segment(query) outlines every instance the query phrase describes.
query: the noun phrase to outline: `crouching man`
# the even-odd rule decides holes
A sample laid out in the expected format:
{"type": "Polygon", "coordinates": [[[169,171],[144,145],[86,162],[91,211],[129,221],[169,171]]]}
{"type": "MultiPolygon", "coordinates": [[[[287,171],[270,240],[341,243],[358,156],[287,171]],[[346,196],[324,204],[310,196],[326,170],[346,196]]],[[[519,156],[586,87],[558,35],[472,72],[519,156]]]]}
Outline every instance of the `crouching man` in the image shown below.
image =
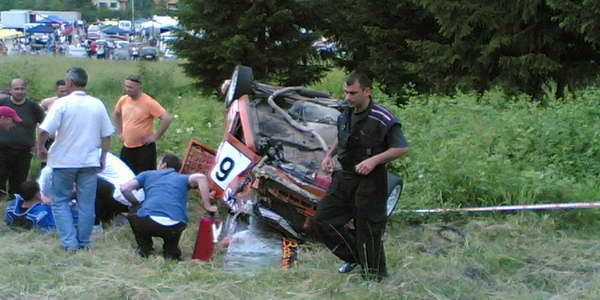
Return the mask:
{"type": "Polygon", "coordinates": [[[160,160],[157,170],[143,172],[121,186],[121,192],[132,205],[128,218],[138,246],[137,251],[141,256],[146,257],[154,253],[152,237],[159,237],[163,239],[163,257],[170,259],[181,260],[181,251],[179,247],[179,241],[187,222],[187,192],[189,188],[197,188],[201,197],[201,204],[205,210],[213,213],[217,212],[217,207],[210,204],[210,193],[206,176],[198,173],[189,175],[184,175],[177,172],[180,168],[180,161],[178,157],[172,154],[165,154],[160,160]],[[145,200],[140,204],[132,191],[142,188],[145,194],[145,200]]]}

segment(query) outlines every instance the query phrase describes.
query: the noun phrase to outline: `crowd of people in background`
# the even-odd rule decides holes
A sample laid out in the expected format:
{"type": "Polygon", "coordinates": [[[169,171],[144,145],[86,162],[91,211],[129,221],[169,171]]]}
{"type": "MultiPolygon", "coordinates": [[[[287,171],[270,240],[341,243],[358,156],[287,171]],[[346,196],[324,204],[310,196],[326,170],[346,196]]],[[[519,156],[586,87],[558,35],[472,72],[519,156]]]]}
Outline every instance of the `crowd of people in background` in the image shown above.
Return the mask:
{"type": "Polygon", "coordinates": [[[128,220],[134,234],[138,253],[143,256],[153,254],[152,236],[164,239],[163,254],[166,258],[181,260],[179,240],[187,221],[187,189],[198,188],[204,209],[214,213],[217,208],[210,203],[210,195],[206,177],[201,174],[184,175],[178,173],[180,166],[179,158],[171,154],[161,155],[157,165],[156,143],[168,129],[172,119],[159,102],[143,92],[142,78],[134,74],[123,80],[124,95],[118,100],[113,112],[115,126],[102,100],[85,93],[89,75],[81,68],[69,68],[64,78],[55,82],[55,95],[38,102],[27,98],[27,82],[19,78],[11,79],[7,91],[0,91],[0,191],[2,197],[9,199],[5,213],[5,221],[12,226],[48,232],[56,231],[62,248],[70,252],[90,248],[92,244],[91,236],[96,229],[114,222],[124,223],[128,220]],[[116,130],[123,144],[120,157],[109,152],[111,137],[116,130]],[[28,178],[34,153],[42,164],[38,181],[28,178]],[[157,131],[153,130],[154,119],[159,119],[157,131]]]}

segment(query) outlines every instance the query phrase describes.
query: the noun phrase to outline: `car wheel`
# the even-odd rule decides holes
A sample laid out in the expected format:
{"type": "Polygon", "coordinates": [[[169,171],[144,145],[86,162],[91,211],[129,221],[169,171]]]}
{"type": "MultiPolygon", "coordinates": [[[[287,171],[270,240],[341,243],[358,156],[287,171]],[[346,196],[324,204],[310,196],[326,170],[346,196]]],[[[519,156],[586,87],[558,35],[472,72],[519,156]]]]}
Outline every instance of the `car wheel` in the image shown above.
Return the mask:
{"type": "Polygon", "coordinates": [[[389,216],[392,214],[399,201],[400,197],[403,187],[403,181],[397,176],[388,172],[388,195],[386,207],[386,215],[389,216]]]}
{"type": "Polygon", "coordinates": [[[253,76],[252,69],[246,66],[238,65],[234,70],[232,75],[230,84],[225,97],[225,106],[229,107],[234,100],[244,95],[251,93],[254,81],[253,76]]]}

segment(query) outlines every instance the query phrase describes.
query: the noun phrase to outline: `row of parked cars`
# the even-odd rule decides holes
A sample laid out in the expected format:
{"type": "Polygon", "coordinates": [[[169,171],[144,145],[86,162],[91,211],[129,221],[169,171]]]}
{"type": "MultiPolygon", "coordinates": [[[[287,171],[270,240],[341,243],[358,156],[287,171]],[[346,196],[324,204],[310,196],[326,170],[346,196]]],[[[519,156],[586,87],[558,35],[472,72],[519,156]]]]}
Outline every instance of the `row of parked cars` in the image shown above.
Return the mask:
{"type": "MultiPolygon", "coordinates": [[[[101,39],[95,42],[97,44],[95,53],[91,53],[91,49],[82,45],[70,45],[67,50],[66,56],[75,57],[90,57],[95,56],[99,59],[128,60],[135,60],[139,59],[151,61],[159,60],[159,52],[157,48],[136,43],[129,43],[125,41],[120,41],[115,44],[115,46],[103,43],[101,39]]],[[[163,59],[173,59],[176,57],[170,48],[163,55],[163,59]]]]}

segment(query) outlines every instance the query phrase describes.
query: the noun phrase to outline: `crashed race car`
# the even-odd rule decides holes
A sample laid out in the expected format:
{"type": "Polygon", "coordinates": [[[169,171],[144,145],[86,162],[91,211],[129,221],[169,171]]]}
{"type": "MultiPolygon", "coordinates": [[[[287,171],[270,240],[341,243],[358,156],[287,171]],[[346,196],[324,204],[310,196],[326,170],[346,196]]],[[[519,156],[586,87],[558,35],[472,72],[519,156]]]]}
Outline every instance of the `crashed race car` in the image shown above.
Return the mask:
{"type": "MultiPolygon", "coordinates": [[[[350,109],[344,100],[336,99],[325,93],[301,87],[280,87],[254,82],[251,68],[238,65],[234,70],[225,98],[225,133],[217,151],[196,141],[191,141],[184,160],[183,171],[203,171],[209,176],[211,187],[229,210],[219,237],[226,240],[237,232],[246,228],[250,218],[254,218],[287,239],[300,242],[315,239],[311,226],[319,200],[323,197],[331,181],[330,175],[321,171],[320,164],[327,150],[337,139],[336,120],[342,109],[350,109]]],[[[388,174],[387,215],[392,213],[399,199],[403,184],[398,177],[388,174]]]]}

